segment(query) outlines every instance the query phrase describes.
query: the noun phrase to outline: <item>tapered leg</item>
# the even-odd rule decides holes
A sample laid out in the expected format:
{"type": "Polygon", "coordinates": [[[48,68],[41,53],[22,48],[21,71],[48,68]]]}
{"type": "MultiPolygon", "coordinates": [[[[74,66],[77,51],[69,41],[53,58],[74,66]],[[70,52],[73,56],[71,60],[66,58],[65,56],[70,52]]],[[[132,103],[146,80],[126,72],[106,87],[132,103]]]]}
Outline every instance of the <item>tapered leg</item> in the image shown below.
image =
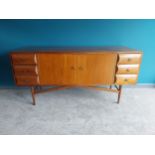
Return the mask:
{"type": "Polygon", "coordinates": [[[118,91],[118,97],[117,102],[119,105],[120,99],[120,98],[122,90],[122,86],[120,84],[118,89],[119,93],[118,91]]]}
{"type": "Polygon", "coordinates": [[[35,92],[34,87],[31,87],[32,100],[33,100],[32,104],[35,105],[36,104],[35,101],[35,92]]]}

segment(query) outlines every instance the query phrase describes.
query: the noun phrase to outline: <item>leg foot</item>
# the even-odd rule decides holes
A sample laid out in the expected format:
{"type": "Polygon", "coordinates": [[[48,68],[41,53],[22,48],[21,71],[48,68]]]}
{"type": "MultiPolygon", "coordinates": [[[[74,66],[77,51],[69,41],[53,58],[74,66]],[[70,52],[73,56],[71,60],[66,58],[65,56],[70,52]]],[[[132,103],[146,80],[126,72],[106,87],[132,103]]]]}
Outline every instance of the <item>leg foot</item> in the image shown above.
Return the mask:
{"type": "Polygon", "coordinates": [[[109,88],[110,88],[111,90],[112,86],[111,84],[109,88]]]}
{"type": "Polygon", "coordinates": [[[34,87],[31,88],[32,100],[33,100],[32,104],[35,105],[36,104],[35,99],[35,91],[34,87]]]}
{"type": "Polygon", "coordinates": [[[119,93],[118,91],[118,97],[117,102],[119,105],[120,101],[120,98],[122,90],[122,86],[120,85],[118,89],[119,93]]]}

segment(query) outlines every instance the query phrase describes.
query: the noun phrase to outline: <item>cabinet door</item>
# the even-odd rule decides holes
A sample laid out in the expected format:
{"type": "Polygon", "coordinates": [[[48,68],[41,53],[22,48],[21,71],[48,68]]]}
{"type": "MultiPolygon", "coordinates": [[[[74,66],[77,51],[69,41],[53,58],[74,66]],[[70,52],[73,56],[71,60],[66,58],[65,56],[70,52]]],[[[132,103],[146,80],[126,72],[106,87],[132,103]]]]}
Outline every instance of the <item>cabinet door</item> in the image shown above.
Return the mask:
{"type": "Polygon", "coordinates": [[[76,80],[77,72],[76,68],[77,58],[75,54],[64,54],[64,63],[63,74],[62,79],[63,77],[63,84],[66,85],[76,85],[76,80]]]}
{"type": "Polygon", "coordinates": [[[75,83],[75,59],[74,55],[68,54],[63,54],[57,53],[59,54],[51,53],[39,53],[38,55],[37,53],[38,65],[38,69],[40,81],[41,86],[42,85],[70,85],[75,83]]]}
{"type": "Polygon", "coordinates": [[[107,84],[113,84],[114,82],[115,74],[116,62],[117,58],[117,54],[109,53],[99,53],[97,54],[86,54],[88,55],[83,54],[79,54],[77,57],[77,67],[78,71],[76,79],[78,85],[90,85],[107,84]]]}

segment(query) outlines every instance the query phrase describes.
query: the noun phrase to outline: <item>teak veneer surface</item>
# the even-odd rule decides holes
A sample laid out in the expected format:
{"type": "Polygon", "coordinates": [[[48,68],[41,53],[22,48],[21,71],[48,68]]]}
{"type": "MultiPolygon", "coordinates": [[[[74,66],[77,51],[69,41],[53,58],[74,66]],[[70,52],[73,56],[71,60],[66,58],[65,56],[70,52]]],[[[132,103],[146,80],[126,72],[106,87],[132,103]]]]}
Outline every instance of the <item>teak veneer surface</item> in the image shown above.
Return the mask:
{"type": "Polygon", "coordinates": [[[35,104],[34,94],[49,91],[47,90],[37,90],[33,87],[48,86],[54,85],[59,87],[49,90],[61,90],[62,88],[77,87],[83,87],[91,89],[103,90],[115,92],[118,92],[118,102],[120,101],[120,97],[122,85],[136,84],[138,77],[141,62],[142,58],[142,52],[138,50],[131,49],[126,47],[103,47],[95,48],[91,47],[87,48],[77,47],[79,48],[35,48],[20,50],[15,51],[11,53],[11,57],[13,69],[14,78],[18,86],[30,86],[33,88],[31,89],[33,100],[33,104],[35,104]],[[104,88],[103,89],[96,87],[100,85],[110,85],[110,89],[104,88]],[[112,89],[111,85],[119,85],[116,90],[112,89]]]}
{"type": "Polygon", "coordinates": [[[69,47],[51,47],[47,48],[43,47],[38,48],[36,47],[20,49],[15,50],[17,51],[12,51],[11,54],[16,53],[52,53],[50,52],[58,54],[59,53],[70,53],[74,54],[79,53],[79,52],[84,54],[89,53],[87,54],[96,53],[100,54],[98,53],[102,52],[111,53],[111,52],[116,53],[142,53],[142,51],[126,47],[118,46],[117,47],[113,46],[107,46],[103,47],[71,47],[73,48],[69,47]]]}
{"type": "Polygon", "coordinates": [[[37,53],[38,67],[40,80],[40,84],[43,85],[54,85],[52,84],[61,85],[87,85],[106,84],[110,84],[114,83],[115,71],[115,67],[117,59],[117,54],[110,53],[108,54],[103,53],[98,55],[98,54],[85,55],[81,54],[73,54],[75,55],[68,54],[64,54],[58,55],[60,54],[43,53],[39,53],[38,55],[37,53]]]}

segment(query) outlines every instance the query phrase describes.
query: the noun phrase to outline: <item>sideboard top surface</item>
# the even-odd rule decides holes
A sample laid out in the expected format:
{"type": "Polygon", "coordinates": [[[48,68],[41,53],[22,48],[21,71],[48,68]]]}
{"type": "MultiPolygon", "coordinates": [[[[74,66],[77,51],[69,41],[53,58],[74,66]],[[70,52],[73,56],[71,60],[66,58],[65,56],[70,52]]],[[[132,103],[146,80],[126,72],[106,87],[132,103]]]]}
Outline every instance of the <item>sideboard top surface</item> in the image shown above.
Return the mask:
{"type": "Polygon", "coordinates": [[[80,53],[78,52],[83,53],[90,53],[90,54],[102,52],[101,53],[105,52],[104,53],[112,52],[110,53],[133,53],[131,52],[138,53],[142,53],[142,51],[126,47],[122,46],[105,46],[103,47],[28,47],[15,50],[10,53],[14,53],[24,52],[33,53],[46,53],[44,52],[51,53],[80,53]]]}

